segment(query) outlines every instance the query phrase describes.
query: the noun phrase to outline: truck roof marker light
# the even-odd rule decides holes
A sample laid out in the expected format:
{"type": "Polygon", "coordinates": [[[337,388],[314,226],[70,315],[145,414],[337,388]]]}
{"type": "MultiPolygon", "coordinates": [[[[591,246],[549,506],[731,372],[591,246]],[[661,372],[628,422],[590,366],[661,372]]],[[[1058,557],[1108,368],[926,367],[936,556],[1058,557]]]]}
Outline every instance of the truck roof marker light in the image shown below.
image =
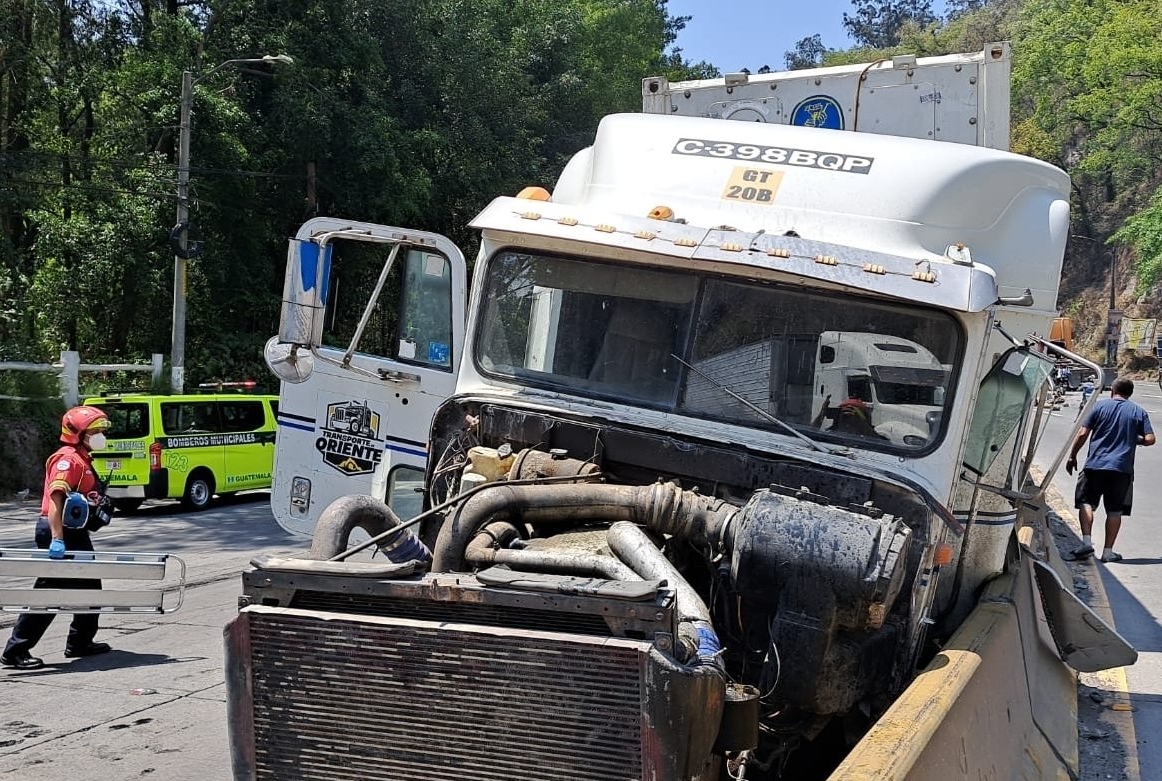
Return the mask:
{"type": "Polygon", "coordinates": [[[674,216],[674,211],[670,207],[663,205],[658,205],[651,210],[647,216],[650,219],[664,221],[672,220],[674,216]]]}
{"type": "Polygon", "coordinates": [[[520,217],[523,219],[535,221],[541,219],[542,215],[540,213],[531,211],[527,211],[520,214],[520,217]]]}
{"type": "Polygon", "coordinates": [[[914,280],[929,283],[935,283],[937,279],[936,273],[931,270],[931,263],[927,260],[923,259],[916,262],[916,268],[911,277],[914,280]]]}
{"type": "Polygon", "coordinates": [[[777,258],[788,259],[790,258],[790,251],[782,248],[769,248],[766,253],[769,256],[777,258]]]}
{"type": "Polygon", "coordinates": [[[934,552],[934,564],[937,566],[946,566],[951,564],[953,556],[953,549],[951,544],[945,542],[937,545],[934,552]]]}
{"type": "Polygon", "coordinates": [[[944,253],[944,257],[959,265],[973,265],[970,249],[962,242],[958,242],[947,246],[944,253]]]}
{"type": "Polygon", "coordinates": [[[639,230],[634,234],[635,238],[641,239],[646,241],[650,241],[656,238],[657,234],[652,232],[643,230],[639,230]]]}
{"type": "Polygon", "coordinates": [[[697,243],[695,240],[687,237],[679,237],[673,240],[674,245],[681,247],[696,247],[697,243]]]}
{"type": "Polygon", "coordinates": [[[820,254],[814,257],[814,262],[821,265],[834,266],[838,264],[837,258],[833,256],[820,254]]]}
{"type": "Polygon", "coordinates": [[[743,248],[741,244],[727,242],[719,245],[719,250],[726,252],[741,252],[743,248]]]}
{"type": "Polygon", "coordinates": [[[562,217],[557,220],[558,224],[571,227],[577,225],[579,221],[575,218],[571,217],[562,217]]]}
{"type": "Polygon", "coordinates": [[[524,188],[515,196],[520,199],[543,201],[551,201],[551,195],[547,189],[537,186],[529,186],[524,188]]]}
{"type": "Polygon", "coordinates": [[[863,271],[868,273],[880,275],[886,274],[886,270],[883,265],[870,263],[866,263],[863,267],[863,271]]]}
{"type": "Polygon", "coordinates": [[[605,233],[612,233],[616,232],[615,226],[607,224],[599,224],[594,226],[594,230],[605,233]]]}

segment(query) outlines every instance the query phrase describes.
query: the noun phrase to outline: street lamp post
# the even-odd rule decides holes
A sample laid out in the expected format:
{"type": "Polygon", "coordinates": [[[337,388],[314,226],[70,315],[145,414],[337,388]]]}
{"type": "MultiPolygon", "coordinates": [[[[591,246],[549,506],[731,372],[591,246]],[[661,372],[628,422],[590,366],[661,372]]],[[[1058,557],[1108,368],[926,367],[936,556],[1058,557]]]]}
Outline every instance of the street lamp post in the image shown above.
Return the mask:
{"type": "Polygon", "coordinates": [[[188,223],[191,115],[193,99],[193,89],[198,83],[230,65],[251,64],[292,64],[293,60],[288,54],[266,55],[259,58],[243,58],[227,60],[197,78],[190,69],[183,72],[180,112],[178,155],[176,216],[177,220],[179,249],[174,258],[174,288],[171,354],[171,385],[174,391],[179,393],[184,390],[184,362],[187,276],[187,257],[189,230],[183,229],[188,223]]]}

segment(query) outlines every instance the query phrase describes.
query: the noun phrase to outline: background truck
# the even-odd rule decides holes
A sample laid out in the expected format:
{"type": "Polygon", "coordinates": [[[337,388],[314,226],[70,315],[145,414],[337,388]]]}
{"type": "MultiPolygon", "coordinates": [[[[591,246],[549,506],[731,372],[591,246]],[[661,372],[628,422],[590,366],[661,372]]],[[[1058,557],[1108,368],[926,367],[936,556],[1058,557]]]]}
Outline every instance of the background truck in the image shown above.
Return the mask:
{"type": "MultiPolygon", "coordinates": [[[[471,223],[482,235],[454,390],[431,420],[423,512],[403,524],[381,494],[339,497],[317,519],[309,559],[258,561],[244,574],[239,616],[225,629],[231,745],[236,779],[666,779],[1043,778],[1076,773],[1075,670],[1131,664],[1136,653],[1077,600],[1045,531],[1043,490],[1028,473],[1047,409],[1056,346],[1024,333],[1046,333],[1054,314],[1068,218],[1069,180],[1053,166],[978,144],[938,142],[953,121],[978,130],[1007,124],[1007,46],[997,43],[974,55],[792,73],[765,80],[766,95],[807,93],[786,124],[686,116],[673,95],[702,95],[707,106],[737,98],[738,81],[673,86],[645,80],[651,114],[608,116],[549,191],[537,188],[494,200],[471,223]],[[911,437],[869,437],[812,422],[841,362],[889,381],[911,376],[927,430],[911,437]],[[822,124],[830,101],[844,111],[844,129],[887,128],[913,137],[792,126],[822,124]],[[355,529],[371,534],[384,559],[359,561],[346,546],[355,529]],[[936,118],[937,125],[901,121],[908,100],[936,118]]],[[[325,233],[301,237],[291,259],[276,357],[302,369],[298,355],[317,357],[330,310],[325,233]]],[[[432,245],[414,233],[386,228],[392,259],[432,245]]]]}

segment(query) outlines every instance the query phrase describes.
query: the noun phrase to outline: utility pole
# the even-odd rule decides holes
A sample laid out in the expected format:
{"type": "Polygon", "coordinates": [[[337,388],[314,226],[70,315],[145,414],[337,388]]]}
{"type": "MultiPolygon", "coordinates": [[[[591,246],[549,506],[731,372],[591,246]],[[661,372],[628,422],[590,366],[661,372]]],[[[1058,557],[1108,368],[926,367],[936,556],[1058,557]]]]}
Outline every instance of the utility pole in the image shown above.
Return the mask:
{"type": "Polygon", "coordinates": [[[1110,287],[1110,294],[1107,324],[1106,367],[1112,369],[1116,369],[1117,363],[1117,351],[1120,340],[1120,327],[1123,312],[1116,307],[1116,282],[1117,250],[1111,256],[1110,287]]]}
{"type": "MultiPolygon", "coordinates": [[[[171,385],[174,392],[181,393],[184,389],[184,364],[187,270],[187,259],[183,256],[188,248],[188,230],[180,233],[180,253],[175,253],[174,265],[173,318],[171,346],[171,385]]],[[[193,73],[186,69],[182,77],[178,156],[176,221],[179,227],[188,222],[188,211],[190,126],[193,95],[193,73]]]]}
{"type": "Polygon", "coordinates": [[[244,64],[293,64],[293,60],[288,54],[266,55],[259,58],[241,58],[227,60],[195,79],[190,70],[183,71],[181,95],[178,155],[176,217],[179,242],[174,261],[173,317],[171,344],[171,387],[176,394],[184,390],[184,365],[187,285],[187,256],[189,248],[189,231],[187,225],[189,218],[190,133],[194,86],[229,65],[244,64]]]}

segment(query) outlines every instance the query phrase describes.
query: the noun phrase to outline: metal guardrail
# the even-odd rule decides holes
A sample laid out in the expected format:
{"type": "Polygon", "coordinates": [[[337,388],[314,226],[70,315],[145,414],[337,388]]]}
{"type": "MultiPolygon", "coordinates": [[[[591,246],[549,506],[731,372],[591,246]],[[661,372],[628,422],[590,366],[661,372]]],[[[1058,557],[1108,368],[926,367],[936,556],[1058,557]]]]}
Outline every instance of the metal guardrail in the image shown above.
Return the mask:
{"type": "MultiPolygon", "coordinates": [[[[80,398],[79,373],[84,372],[117,371],[135,371],[150,372],[154,383],[160,381],[162,374],[163,358],[162,354],[153,354],[150,363],[91,364],[81,363],[79,354],[75,351],[62,351],[58,363],[37,363],[13,361],[0,361],[0,370],[44,372],[60,374],[62,391],[61,396],[68,407],[76,405],[80,398]]],[[[0,399],[15,400],[31,400],[27,397],[0,395],[0,399]]]]}
{"type": "Polygon", "coordinates": [[[186,566],[183,560],[170,554],[118,552],[68,552],[63,559],[50,559],[45,549],[0,549],[0,607],[0,611],[30,613],[140,613],[163,614],[176,612],[183,604],[186,581],[186,566]],[[7,582],[13,578],[54,578],[97,580],[134,582],[133,588],[36,588],[31,584],[17,586],[7,582]],[[170,560],[177,564],[177,585],[164,585],[170,560]],[[176,590],[176,602],[166,606],[166,595],[176,590]],[[145,582],[156,583],[154,587],[136,587],[145,582]]]}

